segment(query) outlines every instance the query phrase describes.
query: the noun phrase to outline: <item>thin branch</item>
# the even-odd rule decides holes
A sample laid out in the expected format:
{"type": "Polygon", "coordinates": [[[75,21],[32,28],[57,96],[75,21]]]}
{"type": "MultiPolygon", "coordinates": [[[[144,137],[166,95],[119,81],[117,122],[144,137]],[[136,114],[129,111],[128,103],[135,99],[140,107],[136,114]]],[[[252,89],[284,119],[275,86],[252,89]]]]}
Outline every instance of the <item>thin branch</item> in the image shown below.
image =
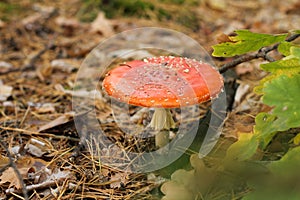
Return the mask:
{"type": "Polygon", "coordinates": [[[1,141],[3,140],[0,140],[0,145],[3,146],[3,147],[7,153],[9,160],[10,161],[9,164],[13,169],[19,180],[22,188],[22,191],[24,199],[27,200],[29,199],[26,188],[25,184],[21,175],[17,167],[12,158],[12,156],[9,151],[9,150],[6,145],[1,141]]]}
{"type": "Polygon", "coordinates": [[[11,69],[7,71],[1,73],[0,71],[0,75],[3,75],[11,73],[11,72],[24,71],[30,70],[35,68],[35,64],[41,56],[45,53],[50,49],[54,47],[55,46],[51,41],[51,43],[47,45],[33,56],[22,66],[23,67],[11,69]]]}
{"type": "Polygon", "coordinates": [[[235,59],[230,62],[224,64],[224,66],[223,64],[219,70],[220,73],[223,73],[239,64],[241,64],[241,63],[249,61],[257,58],[257,55],[255,54],[248,54],[240,56],[239,57],[235,59]]]}
{"type": "Polygon", "coordinates": [[[50,44],[46,45],[45,47],[32,57],[29,60],[21,69],[22,71],[26,71],[26,70],[34,68],[34,66],[38,59],[45,53],[50,49],[54,47],[54,45],[51,41],[50,44]]]}
{"type": "Polygon", "coordinates": [[[40,135],[54,138],[61,139],[67,139],[72,141],[76,141],[76,142],[80,141],[80,139],[67,136],[63,135],[60,135],[48,133],[44,133],[33,131],[23,129],[19,128],[5,127],[0,125],[0,129],[7,131],[11,131],[20,132],[20,134],[29,135],[40,135]]]}
{"type": "MultiPolygon", "coordinates": [[[[230,62],[226,63],[220,67],[219,72],[222,73],[226,72],[227,70],[232,68],[244,62],[259,58],[262,58],[270,62],[274,62],[276,60],[267,54],[272,51],[278,48],[278,47],[280,43],[278,43],[276,44],[268,47],[264,47],[259,50],[255,53],[249,54],[245,54],[238,57],[230,62]]],[[[290,42],[300,37],[300,34],[295,34],[290,36],[284,41],[290,42]]]]}

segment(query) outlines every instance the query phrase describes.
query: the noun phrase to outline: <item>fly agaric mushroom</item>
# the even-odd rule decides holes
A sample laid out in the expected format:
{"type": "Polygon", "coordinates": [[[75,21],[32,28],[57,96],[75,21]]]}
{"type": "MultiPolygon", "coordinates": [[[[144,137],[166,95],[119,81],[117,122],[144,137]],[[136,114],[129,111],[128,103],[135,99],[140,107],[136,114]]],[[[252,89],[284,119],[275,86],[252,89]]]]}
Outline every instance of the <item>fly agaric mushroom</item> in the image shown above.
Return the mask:
{"type": "Polygon", "coordinates": [[[155,109],[152,119],[150,123],[150,127],[154,128],[157,132],[155,136],[156,146],[161,148],[169,142],[169,129],[175,127],[175,123],[170,112],[170,108],[176,108],[184,106],[188,106],[198,104],[209,100],[217,96],[223,87],[223,79],[219,72],[210,65],[206,63],[192,59],[172,56],[162,56],[149,58],[142,60],[136,60],[121,64],[107,73],[103,82],[103,86],[107,94],[117,99],[118,101],[125,102],[132,105],[146,107],[154,107],[155,109]]]}

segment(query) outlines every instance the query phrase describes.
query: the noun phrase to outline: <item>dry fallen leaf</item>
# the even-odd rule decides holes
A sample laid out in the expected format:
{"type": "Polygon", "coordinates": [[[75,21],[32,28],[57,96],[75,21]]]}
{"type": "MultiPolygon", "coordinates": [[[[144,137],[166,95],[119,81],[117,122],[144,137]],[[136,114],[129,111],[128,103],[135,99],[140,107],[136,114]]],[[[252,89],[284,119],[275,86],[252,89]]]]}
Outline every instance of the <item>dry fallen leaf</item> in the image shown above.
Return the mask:
{"type": "Polygon", "coordinates": [[[0,154],[0,169],[7,165],[8,163],[9,165],[10,160],[9,162],[9,158],[0,154]]]}
{"type": "Polygon", "coordinates": [[[38,183],[27,186],[26,189],[29,191],[34,189],[38,189],[48,187],[54,186],[63,181],[67,179],[71,179],[72,177],[70,171],[66,170],[62,171],[59,169],[52,173],[48,173],[44,179],[43,181],[39,181],[38,183]]]}
{"type": "Polygon", "coordinates": [[[76,97],[82,97],[94,99],[103,99],[102,94],[97,90],[93,90],[89,91],[85,90],[70,90],[64,89],[62,85],[58,84],[56,84],[55,87],[55,89],[62,92],[66,94],[69,94],[76,97]]]}
{"type": "Polygon", "coordinates": [[[61,26],[62,27],[67,27],[78,28],[80,25],[79,21],[75,18],[67,18],[62,16],[58,16],[60,17],[57,17],[55,21],[57,25],[61,26]]]}
{"type": "Polygon", "coordinates": [[[37,108],[37,112],[40,113],[53,113],[55,112],[55,108],[53,104],[51,103],[45,103],[44,105],[43,103],[41,107],[37,108]]]}
{"type": "Polygon", "coordinates": [[[52,148],[51,144],[46,140],[44,140],[40,138],[31,138],[27,143],[24,148],[28,152],[33,155],[37,157],[40,157],[49,152],[52,148]]]}
{"type": "Polygon", "coordinates": [[[112,36],[114,32],[113,31],[112,26],[109,21],[105,18],[105,16],[103,12],[99,12],[97,18],[92,22],[91,27],[91,32],[94,33],[99,33],[106,37],[112,36]]]}
{"type": "Polygon", "coordinates": [[[53,69],[57,69],[62,71],[65,72],[71,73],[74,69],[79,68],[80,64],[79,62],[73,59],[56,59],[51,61],[51,66],[53,69]]]}
{"type": "Polygon", "coordinates": [[[28,172],[34,170],[32,169],[37,167],[35,166],[39,166],[39,169],[41,165],[46,166],[47,164],[48,163],[40,159],[26,156],[23,157],[21,157],[16,161],[16,165],[21,175],[24,179],[27,179],[28,177],[28,172]]]}
{"type": "Polygon", "coordinates": [[[14,112],[16,107],[16,105],[11,101],[4,101],[2,104],[5,109],[5,111],[10,112],[14,112]]]}
{"type": "MultiPolygon", "coordinates": [[[[9,69],[13,67],[14,66],[10,63],[4,61],[0,61],[0,72],[4,72],[5,70],[3,69],[9,69]]],[[[1,26],[1,20],[0,22],[0,28],[1,26]]]]}
{"type": "Polygon", "coordinates": [[[26,16],[23,20],[22,18],[21,24],[23,24],[23,25],[26,29],[31,30],[35,29],[38,25],[40,20],[43,19],[43,15],[40,13],[36,13],[31,15],[27,17],[26,16]]]}
{"type": "Polygon", "coordinates": [[[233,108],[237,108],[240,104],[242,100],[243,96],[244,98],[245,96],[249,91],[250,86],[248,84],[241,82],[238,88],[237,89],[234,99],[234,101],[233,108]]]}
{"type": "Polygon", "coordinates": [[[57,25],[61,27],[63,30],[63,35],[68,36],[73,36],[75,34],[75,30],[80,28],[80,22],[75,18],[68,18],[61,16],[59,17],[57,17],[55,21],[57,25]]]}
{"type": "Polygon", "coordinates": [[[8,97],[11,96],[13,88],[14,87],[8,86],[3,84],[2,80],[0,80],[0,101],[4,101],[7,100],[8,97]]]}
{"type": "Polygon", "coordinates": [[[110,187],[113,188],[120,188],[121,186],[121,184],[126,184],[128,182],[128,178],[126,173],[124,173],[118,172],[120,173],[116,173],[116,174],[111,176],[111,182],[110,187]]]}
{"type": "Polygon", "coordinates": [[[255,67],[255,65],[260,65],[255,62],[257,61],[250,61],[250,62],[239,64],[241,65],[236,66],[235,70],[238,76],[239,76],[243,75],[248,74],[254,71],[255,67]]]}
{"type": "Polygon", "coordinates": [[[40,114],[43,113],[53,113],[55,112],[55,108],[53,103],[38,103],[28,102],[28,105],[32,107],[34,111],[35,111],[40,114]]]}
{"type": "Polygon", "coordinates": [[[0,28],[2,28],[6,25],[5,24],[0,18],[0,28]]]}
{"type": "Polygon", "coordinates": [[[226,1],[224,0],[206,0],[205,2],[208,6],[209,7],[212,9],[216,10],[220,10],[221,11],[226,10],[226,9],[228,6],[226,1]]]}
{"type": "Polygon", "coordinates": [[[216,36],[218,37],[216,39],[218,43],[231,42],[232,42],[232,41],[227,34],[222,33],[216,36]]]}
{"type": "MultiPolygon", "coordinates": [[[[48,164],[47,162],[43,160],[38,158],[29,157],[25,156],[27,157],[22,157],[17,160],[16,163],[17,170],[18,170],[20,174],[23,179],[29,179],[34,181],[34,183],[40,183],[50,179],[53,179],[53,177],[59,179],[66,177],[69,173],[64,172],[62,173],[52,173],[52,171],[51,170],[47,168],[48,164]]],[[[19,178],[12,167],[10,167],[4,171],[0,177],[0,185],[7,182],[9,183],[9,188],[15,187],[16,189],[20,189],[21,187],[21,182],[19,178]]]]}
{"type": "Polygon", "coordinates": [[[65,114],[48,123],[40,127],[38,131],[40,132],[54,127],[68,122],[72,120],[74,116],[75,113],[73,112],[69,112],[67,113],[63,113],[65,114]]]}
{"type": "Polygon", "coordinates": [[[16,173],[15,174],[15,170],[11,167],[10,167],[4,171],[0,177],[0,185],[4,183],[9,182],[10,184],[9,183],[9,188],[14,187],[17,189],[21,189],[21,182],[16,173]]]}

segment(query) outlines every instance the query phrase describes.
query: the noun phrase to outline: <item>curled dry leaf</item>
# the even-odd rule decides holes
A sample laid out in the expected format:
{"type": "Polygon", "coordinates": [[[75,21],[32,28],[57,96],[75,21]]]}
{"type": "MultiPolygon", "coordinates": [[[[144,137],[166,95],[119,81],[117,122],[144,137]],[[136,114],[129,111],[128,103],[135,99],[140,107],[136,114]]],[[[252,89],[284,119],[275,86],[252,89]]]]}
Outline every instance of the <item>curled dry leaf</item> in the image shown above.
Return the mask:
{"type": "Polygon", "coordinates": [[[0,177],[0,185],[2,185],[4,183],[9,182],[9,188],[14,187],[17,189],[21,189],[21,187],[22,185],[20,180],[16,174],[14,169],[11,167],[10,167],[4,171],[0,177]]]}
{"type": "Polygon", "coordinates": [[[228,35],[223,33],[220,34],[216,36],[218,37],[216,38],[218,43],[232,42],[232,41],[228,35]]]}

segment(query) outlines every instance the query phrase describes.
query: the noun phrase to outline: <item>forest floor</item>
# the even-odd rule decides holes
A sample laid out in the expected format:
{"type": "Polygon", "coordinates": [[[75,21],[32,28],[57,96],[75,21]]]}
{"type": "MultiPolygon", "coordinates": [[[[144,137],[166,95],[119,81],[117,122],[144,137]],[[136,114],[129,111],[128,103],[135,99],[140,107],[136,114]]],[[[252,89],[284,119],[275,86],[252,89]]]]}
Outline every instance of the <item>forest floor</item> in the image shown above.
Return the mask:
{"type": "MultiPolygon", "coordinates": [[[[224,34],[232,34],[234,30],[248,29],[254,32],[275,34],[287,32],[300,27],[300,3],[296,0],[277,1],[267,0],[232,0],[196,1],[188,0],[183,4],[178,1],[152,1],[151,5],[136,8],[131,5],[115,5],[95,3],[92,1],[66,0],[41,3],[37,1],[24,0],[16,1],[0,1],[0,176],[0,199],[22,199],[24,186],[31,199],[159,199],[161,195],[159,188],[164,179],[157,174],[135,173],[123,172],[102,164],[89,148],[77,149],[80,141],[74,122],[74,112],[72,108],[72,95],[79,96],[89,91],[73,91],[78,71],[87,55],[100,43],[120,32],[141,27],[169,28],[183,33],[199,42],[210,55],[212,52],[212,45],[224,40],[224,34]],[[112,18],[105,18],[104,11],[112,18]],[[19,174],[13,170],[18,168],[19,174]]],[[[230,143],[238,139],[238,132],[251,132],[254,124],[254,116],[261,111],[268,111],[270,108],[262,104],[260,97],[251,91],[266,74],[259,69],[260,59],[238,65],[233,71],[235,75],[230,78],[239,86],[232,97],[235,101],[226,119],[222,133],[222,138],[230,143]]],[[[103,100],[96,104],[97,118],[111,122],[104,129],[110,130],[111,134],[123,135],[115,131],[111,112],[103,100]]],[[[101,81],[101,74],[95,69],[91,69],[85,74],[101,81]]],[[[231,59],[213,59],[218,67],[231,59]]]]}

